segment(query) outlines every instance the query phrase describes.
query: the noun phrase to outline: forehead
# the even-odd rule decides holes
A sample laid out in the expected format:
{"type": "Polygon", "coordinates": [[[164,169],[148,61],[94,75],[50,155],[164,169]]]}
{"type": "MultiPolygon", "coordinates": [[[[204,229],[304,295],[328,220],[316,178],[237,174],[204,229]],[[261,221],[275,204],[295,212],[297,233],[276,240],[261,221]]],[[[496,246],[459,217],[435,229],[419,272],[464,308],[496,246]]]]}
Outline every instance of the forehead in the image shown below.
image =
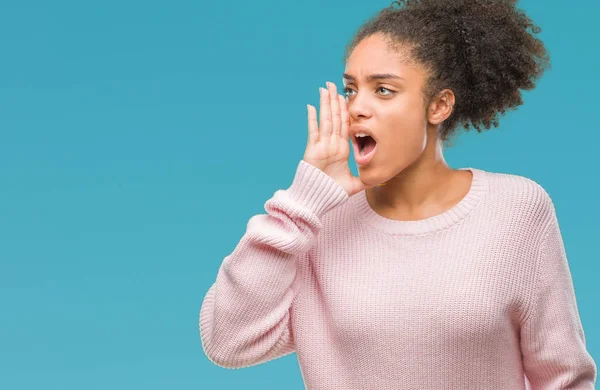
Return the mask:
{"type": "Polygon", "coordinates": [[[408,49],[401,49],[395,50],[391,48],[384,38],[379,35],[372,35],[362,40],[352,51],[346,62],[345,73],[349,74],[361,81],[369,75],[375,73],[390,73],[395,74],[406,79],[413,79],[422,76],[421,70],[412,64],[408,53],[408,49]]]}

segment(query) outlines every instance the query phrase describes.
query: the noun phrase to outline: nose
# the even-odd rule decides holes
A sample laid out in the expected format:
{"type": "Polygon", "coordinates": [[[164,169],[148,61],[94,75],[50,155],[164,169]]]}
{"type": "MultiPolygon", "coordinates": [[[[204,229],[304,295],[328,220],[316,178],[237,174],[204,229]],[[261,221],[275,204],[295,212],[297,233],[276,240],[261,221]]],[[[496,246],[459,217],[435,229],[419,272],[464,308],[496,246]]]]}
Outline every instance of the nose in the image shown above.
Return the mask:
{"type": "Polygon", "coordinates": [[[347,105],[348,109],[348,113],[350,117],[350,119],[355,121],[362,117],[363,118],[367,118],[371,116],[371,110],[367,101],[366,96],[360,96],[357,92],[355,95],[348,99],[347,105]]]}

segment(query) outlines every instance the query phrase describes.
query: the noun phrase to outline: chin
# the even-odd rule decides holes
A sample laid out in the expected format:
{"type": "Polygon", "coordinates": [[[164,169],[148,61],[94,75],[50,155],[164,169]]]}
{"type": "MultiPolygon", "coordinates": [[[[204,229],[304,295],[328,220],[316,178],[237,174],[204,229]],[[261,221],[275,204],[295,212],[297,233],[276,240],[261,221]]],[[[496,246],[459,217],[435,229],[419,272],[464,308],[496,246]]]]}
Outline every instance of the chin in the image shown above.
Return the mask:
{"type": "Polygon", "coordinates": [[[383,183],[389,180],[390,178],[386,176],[371,174],[366,173],[365,171],[367,167],[360,167],[359,165],[359,176],[361,180],[365,183],[369,185],[378,185],[383,183]]]}

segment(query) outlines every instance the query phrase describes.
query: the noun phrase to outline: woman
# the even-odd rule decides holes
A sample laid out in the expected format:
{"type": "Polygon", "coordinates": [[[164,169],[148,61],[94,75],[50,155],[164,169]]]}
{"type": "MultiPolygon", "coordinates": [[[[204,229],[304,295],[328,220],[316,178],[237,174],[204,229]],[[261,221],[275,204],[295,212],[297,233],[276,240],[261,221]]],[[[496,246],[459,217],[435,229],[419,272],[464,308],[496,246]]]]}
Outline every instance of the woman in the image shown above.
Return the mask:
{"type": "Polygon", "coordinates": [[[476,128],[497,126],[497,115],[522,104],[520,90],[530,89],[549,65],[546,48],[526,30],[540,31],[511,1],[473,0],[408,1],[382,11],[363,26],[348,47],[344,77],[345,99],[331,82],[321,91],[319,124],[315,107],[308,106],[308,145],[290,188],[276,192],[264,205],[268,214],[251,217],[240,243],[223,262],[216,279],[203,300],[199,321],[202,347],[212,363],[229,368],[248,367],[296,352],[307,389],[593,389],[598,369],[586,348],[567,259],[554,206],[547,192],[532,179],[473,168],[451,169],[444,160],[442,144],[450,139],[459,124],[476,128]],[[350,137],[360,176],[354,178],[348,166],[350,137]]]}

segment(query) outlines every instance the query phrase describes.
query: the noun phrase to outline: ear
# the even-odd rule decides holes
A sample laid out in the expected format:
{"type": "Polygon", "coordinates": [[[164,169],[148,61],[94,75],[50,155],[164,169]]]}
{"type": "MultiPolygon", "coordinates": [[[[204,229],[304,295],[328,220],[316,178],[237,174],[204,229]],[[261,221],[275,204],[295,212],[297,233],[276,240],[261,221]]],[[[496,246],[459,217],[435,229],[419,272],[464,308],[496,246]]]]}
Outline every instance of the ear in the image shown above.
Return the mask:
{"type": "Polygon", "coordinates": [[[452,114],[455,101],[455,96],[453,92],[449,89],[444,89],[433,99],[428,108],[428,121],[433,124],[437,125],[445,120],[452,114]]]}

